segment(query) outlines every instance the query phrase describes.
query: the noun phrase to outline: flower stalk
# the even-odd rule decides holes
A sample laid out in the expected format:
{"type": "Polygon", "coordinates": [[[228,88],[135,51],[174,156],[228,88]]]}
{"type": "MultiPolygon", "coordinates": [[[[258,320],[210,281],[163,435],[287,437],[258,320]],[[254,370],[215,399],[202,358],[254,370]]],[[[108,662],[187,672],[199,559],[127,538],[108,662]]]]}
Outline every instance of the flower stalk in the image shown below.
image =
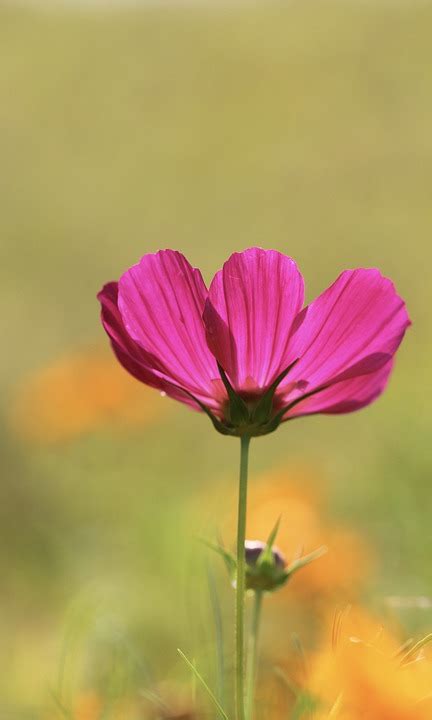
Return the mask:
{"type": "Polygon", "coordinates": [[[246,688],[246,720],[253,720],[254,711],[255,689],[257,673],[258,659],[258,647],[260,623],[263,597],[263,591],[258,590],[254,592],[254,601],[252,615],[248,653],[247,677],[246,688]]]}
{"type": "Polygon", "coordinates": [[[245,552],[247,497],[248,465],[250,441],[250,436],[244,434],[241,439],[240,467],[238,509],[237,538],[237,566],[236,589],[236,716],[237,720],[245,720],[245,694],[244,690],[245,664],[244,613],[246,580],[245,575],[245,552]]]}

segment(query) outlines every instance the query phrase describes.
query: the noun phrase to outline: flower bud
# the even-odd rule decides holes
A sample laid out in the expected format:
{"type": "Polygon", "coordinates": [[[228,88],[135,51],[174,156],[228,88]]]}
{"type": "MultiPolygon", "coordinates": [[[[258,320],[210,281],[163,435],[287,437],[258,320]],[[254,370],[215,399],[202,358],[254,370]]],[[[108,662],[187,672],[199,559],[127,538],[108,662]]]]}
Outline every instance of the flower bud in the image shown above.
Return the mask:
{"type": "Polygon", "coordinates": [[[275,590],[286,582],[288,576],[285,570],[286,564],[285,558],[279,549],[264,542],[256,540],[246,540],[245,545],[246,575],[246,588],[250,590],[271,592],[275,590]]]}
{"type": "MultiPolygon", "coordinates": [[[[245,540],[245,569],[246,589],[258,592],[271,592],[281,587],[289,580],[292,575],[305,566],[318,559],[328,551],[325,545],[306,555],[299,555],[287,564],[283,554],[274,544],[279,525],[279,520],[272,531],[267,542],[256,540],[245,540]]],[[[233,587],[236,587],[237,563],[235,556],[221,545],[215,545],[205,540],[205,544],[221,556],[229,573],[233,587]]]]}
{"type": "MultiPolygon", "coordinates": [[[[258,559],[267,546],[264,542],[257,540],[245,540],[245,555],[246,563],[251,566],[256,566],[258,559]]],[[[275,565],[282,569],[285,567],[286,563],[285,559],[281,551],[274,546],[271,549],[272,554],[275,565]]]]}

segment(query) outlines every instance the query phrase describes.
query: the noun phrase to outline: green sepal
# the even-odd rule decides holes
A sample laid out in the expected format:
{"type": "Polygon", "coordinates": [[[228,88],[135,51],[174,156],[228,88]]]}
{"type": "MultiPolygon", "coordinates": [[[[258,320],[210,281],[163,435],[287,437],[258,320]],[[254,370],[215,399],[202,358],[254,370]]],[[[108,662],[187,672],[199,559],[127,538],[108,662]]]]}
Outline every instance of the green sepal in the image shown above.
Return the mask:
{"type": "Polygon", "coordinates": [[[302,568],[326,554],[328,552],[328,548],[324,546],[319,547],[319,548],[307,555],[300,557],[295,560],[287,567],[286,571],[289,577],[302,568]]]}
{"type": "Polygon", "coordinates": [[[284,585],[288,578],[286,569],[277,564],[273,550],[274,543],[276,539],[280,524],[281,517],[279,517],[271,531],[264,547],[257,559],[255,565],[246,564],[246,582],[247,588],[257,591],[262,591],[271,592],[284,585]]]}
{"type": "Polygon", "coordinates": [[[274,526],[270,534],[265,547],[261,553],[257,561],[257,566],[270,565],[268,566],[275,567],[275,561],[272,550],[279,529],[281,518],[280,516],[274,526]]]}
{"type": "Polygon", "coordinates": [[[248,590],[272,592],[283,586],[287,581],[289,576],[285,570],[276,566],[266,563],[262,565],[257,566],[246,565],[246,586],[248,590]]]}
{"type": "Polygon", "coordinates": [[[301,402],[311,397],[320,392],[324,391],[329,386],[323,386],[313,390],[303,395],[290,403],[280,410],[265,426],[265,434],[270,433],[277,429],[282,421],[284,416],[288,411],[292,409],[301,402]]]}
{"type": "Polygon", "coordinates": [[[288,374],[298,361],[298,357],[294,362],[289,365],[274,381],[265,393],[260,399],[252,414],[252,418],[251,419],[254,424],[260,425],[264,425],[270,420],[273,407],[274,396],[277,388],[283,380],[288,374]]]}
{"type": "Polygon", "coordinates": [[[265,435],[274,432],[283,420],[286,413],[292,409],[298,404],[320,392],[326,390],[328,386],[322,386],[306,393],[279,410],[275,415],[271,417],[275,392],[278,386],[298,361],[297,359],[280,374],[260,399],[254,409],[250,408],[232,386],[223,368],[218,364],[219,372],[228,396],[227,417],[223,422],[201,401],[190,392],[181,386],[171,383],[173,387],[182,392],[194,401],[209,418],[217,431],[225,436],[240,437],[248,434],[251,438],[265,435]]]}
{"type": "Polygon", "coordinates": [[[285,568],[281,568],[277,566],[272,552],[272,548],[278,529],[280,520],[278,520],[270,536],[266,546],[259,557],[255,566],[246,565],[246,580],[248,589],[259,591],[273,592],[285,585],[294,573],[324,555],[328,550],[326,546],[321,546],[316,550],[309,554],[298,558],[293,561],[285,568]]]}
{"type": "Polygon", "coordinates": [[[230,428],[226,427],[205,405],[195,398],[195,400],[201,408],[207,415],[210,419],[215,429],[220,433],[224,435],[234,435],[230,428]]]}
{"type": "Polygon", "coordinates": [[[228,379],[226,373],[218,362],[218,368],[229,399],[229,419],[232,424],[237,427],[242,425],[247,426],[250,424],[250,416],[248,407],[241,397],[236,393],[228,379]]]}
{"type": "Polygon", "coordinates": [[[209,408],[196,397],[191,393],[187,390],[179,386],[175,385],[173,386],[175,387],[183,392],[195,402],[200,408],[210,419],[213,425],[217,431],[224,435],[233,435],[234,433],[211,412],[209,408]]]}

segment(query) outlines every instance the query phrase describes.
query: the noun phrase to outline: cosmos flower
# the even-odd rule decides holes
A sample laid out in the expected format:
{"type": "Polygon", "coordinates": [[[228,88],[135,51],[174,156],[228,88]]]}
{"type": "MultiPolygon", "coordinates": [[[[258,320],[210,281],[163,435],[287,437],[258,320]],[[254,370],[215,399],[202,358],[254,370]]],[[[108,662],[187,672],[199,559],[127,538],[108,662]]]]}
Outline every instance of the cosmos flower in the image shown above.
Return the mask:
{"type": "Polygon", "coordinates": [[[304,282],[294,260],[276,251],[253,248],[232,255],[207,288],[199,270],[193,268],[181,253],[169,250],[147,255],[123,274],[119,281],[106,284],[98,296],[102,306],[102,321],[118,360],[137,379],[196,409],[207,412],[219,432],[232,435],[260,435],[274,430],[282,421],[314,413],[347,413],[368,405],[383,392],[393,367],[393,358],[410,323],[404,302],[397,294],[392,282],[375,269],[346,270],[308,306],[304,307],[304,282]]]}

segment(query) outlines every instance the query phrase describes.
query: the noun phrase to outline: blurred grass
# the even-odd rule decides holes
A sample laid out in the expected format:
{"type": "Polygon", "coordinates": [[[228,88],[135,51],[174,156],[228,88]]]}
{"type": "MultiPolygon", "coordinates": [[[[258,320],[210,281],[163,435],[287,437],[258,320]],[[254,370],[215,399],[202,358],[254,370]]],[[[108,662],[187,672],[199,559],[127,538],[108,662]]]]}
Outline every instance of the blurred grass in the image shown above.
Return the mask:
{"type": "MultiPolygon", "coordinates": [[[[8,431],[6,420],[13,391],[27,373],[80,346],[104,340],[99,325],[95,291],[146,252],[167,246],[181,249],[209,278],[231,251],[258,243],[294,255],[306,277],[309,298],[327,286],[344,267],[374,265],[390,275],[407,301],[414,325],[400,353],[390,390],[376,406],[351,417],[309,419],[290,424],[252,448],[255,471],[305,460],[319,468],[329,486],[334,514],[363,531],[383,558],[378,576],[369,580],[369,593],[378,604],[385,595],[427,595],[432,585],[430,557],[431,397],[430,362],[432,339],[430,308],[432,137],[431,132],[432,4],[327,1],[265,3],[219,8],[212,5],[81,12],[33,10],[0,4],[0,195],[0,279],[2,352],[0,383],[3,413],[0,559],[3,579],[0,693],[5,704],[38,705],[56,677],[65,607],[82,601],[100,619],[117,607],[122,632],[108,619],[101,636],[133,638],[138,676],[148,664],[156,674],[178,666],[175,648],[202,644],[207,622],[198,598],[205,592],[188,513],[189,499],[228,476],[235,480],[237,445],[214,434],[206,420],[179,406],[161,423],[125,434],[102,431],[53,448],[29,446],[8,431]]],[[[431,627],[430,610],[403,617],[409,627],[431,627]]]]}

